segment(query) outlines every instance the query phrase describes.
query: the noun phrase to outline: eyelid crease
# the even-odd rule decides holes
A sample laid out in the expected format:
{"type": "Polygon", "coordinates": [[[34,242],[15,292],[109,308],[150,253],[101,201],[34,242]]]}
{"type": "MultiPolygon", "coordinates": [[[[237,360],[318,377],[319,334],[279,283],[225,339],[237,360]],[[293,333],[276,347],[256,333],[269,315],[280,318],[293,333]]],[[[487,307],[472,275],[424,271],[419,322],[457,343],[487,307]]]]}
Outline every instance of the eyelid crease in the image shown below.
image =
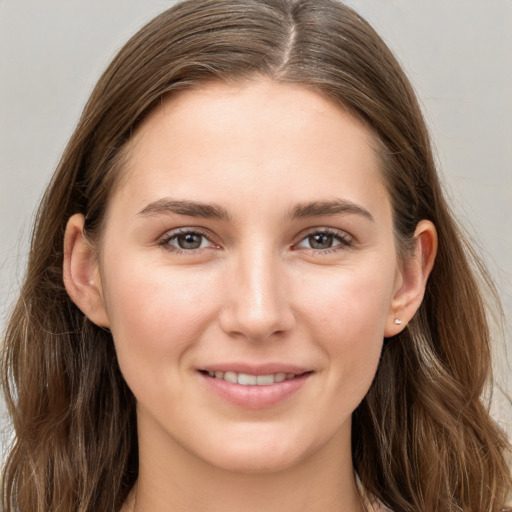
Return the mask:
{"type": "Polygon", "coordinates": [[[309,236],[317,234],[327,234],[332,235],[339,238],[352,241],[354,238],[354,236],[342,229],[324,226],[318,226],[314,227],[311,227],[304,230],[299,234],[297,238],[303,239],[309,236]]]}

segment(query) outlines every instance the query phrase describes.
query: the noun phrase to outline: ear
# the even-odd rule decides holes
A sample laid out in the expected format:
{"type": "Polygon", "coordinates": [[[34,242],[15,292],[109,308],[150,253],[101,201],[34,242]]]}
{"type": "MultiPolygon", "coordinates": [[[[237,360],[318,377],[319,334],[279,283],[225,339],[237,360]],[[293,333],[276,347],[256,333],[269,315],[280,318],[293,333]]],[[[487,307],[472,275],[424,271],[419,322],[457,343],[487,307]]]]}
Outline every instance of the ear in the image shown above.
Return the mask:
{"type": "Polygon", "coordinates": [[[392,301],[385,329],[385,337],[394,336],[403,330],[419,308],[424,296],[427,281],[433,267],[437,251],[437,232],[433,222],[423,220],[418,223],[414,236],[414,251],[412,255],[407,257],[400,272],[396,290],[392,301]]]}
{"type": "Polygon", "coordinates": [[[94,323],[103,327],[109,327],[109,319],[105,308],[96,251],[84,234],[84,216],[80,214],[75,214],[69,220],[67,224],[64,239],[63,281],[69,296],[82,312],[94,323]]]}

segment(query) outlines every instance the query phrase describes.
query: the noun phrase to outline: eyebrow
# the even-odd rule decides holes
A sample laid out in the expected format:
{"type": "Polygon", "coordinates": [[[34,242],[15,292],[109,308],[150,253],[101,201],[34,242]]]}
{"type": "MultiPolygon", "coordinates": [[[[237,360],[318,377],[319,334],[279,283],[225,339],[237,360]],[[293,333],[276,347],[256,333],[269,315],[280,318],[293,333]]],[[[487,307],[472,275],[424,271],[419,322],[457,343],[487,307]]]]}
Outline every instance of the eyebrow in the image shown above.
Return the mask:
{"type": "Polygon", "coordinates": [[[150,203],[138,214],[142,216],[150,216],[165,213],[171,213],[193,217],[208,218],[226,220],[231,220],[228,212],[223,207],[213,204],[209,204],[186,200],[176,200],[165,198],[150,203]]]}
{"type": "MultiPolygon", "coordinates": [[[[145,208],[138,213],[142,216],[148,216],[157,215],[163,213],[171,213],[188,216],[195,217],[225,220],[232,220],[226,209],[218,205],[192,201],[190,200],[176,200],[165,198],[149,203],[145,208]]],[[[316,201],[300,203],[293,207],[287,216],[293,219],[297,219],[340,214],[358,214],[374,222],[374,219],[368,210],[350,201],[343,199],[337,199],[328,201],[316,201]]]]}
{"type": "Polygon", "coordinates": [[[370,212],[364,208],[350,201],[343,199],[334,199],[336,200],[324,201],[315,201],[297,204],[291,211],[289,215],[292,218],[306,218],[320,216],[327,216],[339,214],[355,214],[360,215],[374,222],[374,219],[370,212]]]}

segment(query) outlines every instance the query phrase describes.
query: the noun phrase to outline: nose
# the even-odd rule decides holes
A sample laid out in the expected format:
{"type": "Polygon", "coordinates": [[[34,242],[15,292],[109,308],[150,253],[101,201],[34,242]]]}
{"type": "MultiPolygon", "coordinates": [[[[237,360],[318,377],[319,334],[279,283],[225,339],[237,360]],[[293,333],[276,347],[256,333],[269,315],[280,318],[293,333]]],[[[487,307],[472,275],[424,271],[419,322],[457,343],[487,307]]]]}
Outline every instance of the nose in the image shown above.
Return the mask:
{"type": "Polygon", "coordinates": [[[247,254],[248,251],[239,256],[230,268],[230,275],[227,276],[226,299],[219,317],[221,328],[232,337],[237,337],[253,341],[262,341],[281,336],[293,328],[295,321],[285,274],[277,258],[269,251],[260,251],[247,254]]]}

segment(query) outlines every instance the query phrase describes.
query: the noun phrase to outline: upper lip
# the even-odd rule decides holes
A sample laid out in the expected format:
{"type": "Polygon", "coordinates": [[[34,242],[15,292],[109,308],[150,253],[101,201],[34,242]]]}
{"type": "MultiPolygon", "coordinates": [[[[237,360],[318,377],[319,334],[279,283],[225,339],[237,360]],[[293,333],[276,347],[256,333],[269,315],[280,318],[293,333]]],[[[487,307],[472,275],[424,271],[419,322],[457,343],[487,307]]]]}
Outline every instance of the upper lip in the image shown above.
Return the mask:
{"type": "Polygon", "coordinates": [[[239,362],[230,362],[228,363],[221,363],[209,364],[197,369],[208,372],[215,372],[219,371],[240,373],[252,375],[267,375],[279,373],[292,373],[298,375],[312,371],[310,368],[285,363],[273,362],[263,364],[259,364],[239,362]]]}

